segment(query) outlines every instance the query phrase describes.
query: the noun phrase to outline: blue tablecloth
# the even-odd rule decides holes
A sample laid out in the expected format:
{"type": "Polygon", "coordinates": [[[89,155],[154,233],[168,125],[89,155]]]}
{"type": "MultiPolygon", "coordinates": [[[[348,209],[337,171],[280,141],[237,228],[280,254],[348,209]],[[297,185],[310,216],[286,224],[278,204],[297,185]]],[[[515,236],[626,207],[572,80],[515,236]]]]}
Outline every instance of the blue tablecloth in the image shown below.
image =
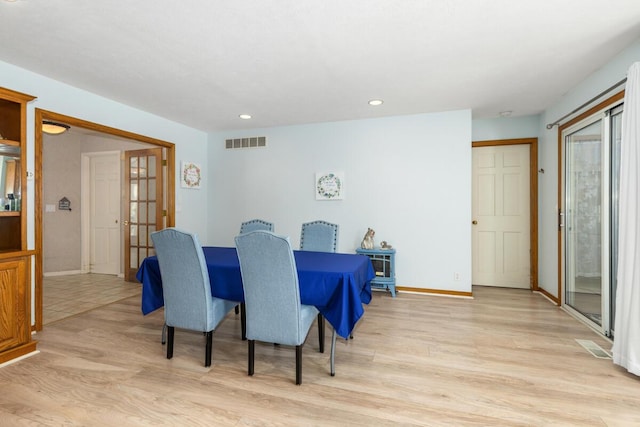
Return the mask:
{"type": "MultiPolygon", "coordinates": [[[[371,299],[370,281],[376,276],[369,258],[362,255],[301,251],[294,251],[299,280],[301,303],[316,306],[340,336],[347,338],[360,318],[364,314],[363,303],[368,304],[371,299]]],[[[244,297],[239,262],[235,248],[219,247],[203,247],[212,289],[212,296],[237,301],[244,301],[244,297]]],[[[164,305],[161,279],[157,257],[153,256],[144,260],[136,276],[142,284],[142,313],[147,314],[164,305]]]]}

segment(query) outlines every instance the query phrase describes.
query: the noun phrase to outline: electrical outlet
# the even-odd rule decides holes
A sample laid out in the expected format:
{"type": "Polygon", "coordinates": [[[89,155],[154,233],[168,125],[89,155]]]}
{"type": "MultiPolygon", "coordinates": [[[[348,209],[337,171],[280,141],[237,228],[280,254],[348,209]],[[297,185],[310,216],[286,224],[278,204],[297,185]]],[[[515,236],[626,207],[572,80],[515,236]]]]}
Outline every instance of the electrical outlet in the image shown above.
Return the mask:
{"type": "Polygon", "coordinates": [[[460,273],[456,272],[454,274],[454,281],[459,281],[461,280],[461,276],[460,273]]]}

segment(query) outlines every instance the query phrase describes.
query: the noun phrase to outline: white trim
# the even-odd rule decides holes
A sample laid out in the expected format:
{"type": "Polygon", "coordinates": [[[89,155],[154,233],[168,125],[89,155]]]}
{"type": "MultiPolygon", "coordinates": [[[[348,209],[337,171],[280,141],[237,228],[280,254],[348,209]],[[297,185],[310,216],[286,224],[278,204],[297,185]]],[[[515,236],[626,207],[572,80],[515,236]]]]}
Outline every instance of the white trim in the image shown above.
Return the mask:
{"type": "Polygon", "coordinates": [[[70,271],[49,272],[43,274],[44,277],[52,277],[59,276],[74,275],[85,274],[89,273],[89,271],[83,270],[72,270],[70,271]]]}
{"type": "MultiPolygon", "coordinates": [[[[458,295],[450,294],[446,293],[428,292],[423,292],[403,290],[399,291],[396,284],[396,296],[401,292],[404,294],[420,295],[424,296],[428,296],[445,297],[449,298],[470,299],[474,299],[474,296],[458,295]]],[[[372,288],[372,291],[377,292],[377,291],[384,292],[388,292],[387,289],[376,289],[372,288]]]]}
{"type": "Polygon", "coordinates": [[[0,363],[0,368],[2,368],[9,365],[32,356],[40,353],[39,349],[34,351],[26,354],[15,358],[1,364],[0,363]]]}
{"type": "Polygon", "coordinates": [[[581,313],[575,310],[570,306],[564,303],[560,308],[569,315],[585,325],[594,332],[600,337],[605,339],[612,343],[613,342],[608,336],[604,335],[601,326],[596,323],[592,321],[581,313]]]}

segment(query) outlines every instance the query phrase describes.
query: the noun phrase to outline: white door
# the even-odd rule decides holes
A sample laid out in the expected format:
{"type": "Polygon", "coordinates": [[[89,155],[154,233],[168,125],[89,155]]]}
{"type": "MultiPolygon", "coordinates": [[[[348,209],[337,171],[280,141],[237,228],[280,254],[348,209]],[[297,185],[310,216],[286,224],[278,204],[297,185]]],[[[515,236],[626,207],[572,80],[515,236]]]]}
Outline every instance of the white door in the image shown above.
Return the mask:
{"type": "Polygon", "coordinates": [[[119,266],[121,241],[120,224],[120,200],[121,196],[120,173],[120,153],[109,153],[108,154],[91,156],[90,163],[90,271],[94,273],[118,275],[120,271],[119,266]]]}
{"type": "Polygon", "coordinates": [[[529,146],[525,144],[473,147],[472,192],[472,284],[516,288],[530,288],[530,171],[529,146]]]}

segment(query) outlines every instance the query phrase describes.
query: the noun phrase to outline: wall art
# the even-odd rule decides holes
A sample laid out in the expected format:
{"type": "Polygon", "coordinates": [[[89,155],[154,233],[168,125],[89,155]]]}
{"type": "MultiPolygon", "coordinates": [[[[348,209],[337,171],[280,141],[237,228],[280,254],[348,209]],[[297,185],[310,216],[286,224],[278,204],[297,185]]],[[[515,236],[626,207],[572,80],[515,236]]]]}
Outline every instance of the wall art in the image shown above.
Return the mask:
{"type": "Polygon", "coordinates": [[[321,173],[316,173],[315,184],[315,188],[316,200],[340,200],[344,199],[345,193],[345,187],[344,172],[323,172],[321,173]]]}
{"type": "Polygon", "coordinates": [[[186,188],[196,189],[200,189],[202,176],[201,175],[201,168],[198,164],[191,162],[187,161],[183,161],[181,165],[181,187],[186,188]]]}

